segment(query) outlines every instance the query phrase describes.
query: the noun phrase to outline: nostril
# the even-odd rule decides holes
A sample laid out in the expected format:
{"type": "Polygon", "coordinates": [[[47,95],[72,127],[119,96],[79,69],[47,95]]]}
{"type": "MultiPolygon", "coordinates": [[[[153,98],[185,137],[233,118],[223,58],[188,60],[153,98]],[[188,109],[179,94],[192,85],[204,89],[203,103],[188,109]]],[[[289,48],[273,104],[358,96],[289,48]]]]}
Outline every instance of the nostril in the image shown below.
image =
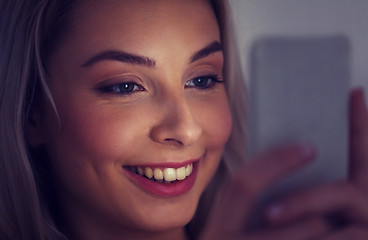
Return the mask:
{"type": "Polygon", "coordinates": [[[179,140],[171,138],[168,138],[164,139],[165,142],[170,144],[183,145],[183,143],[179,140]]]}
{"type": "Polygon", "coordinates": [[[202,132],[202,130],[199,126],[195,127],[196,129],[195,130],[189,126],[183,125],[179,126],[167,125],[160,125],[151,129],[150,134],[150,138],[154,141],[160,143],[169,145],[182,146],[187,146],[191,145],[197,141],[200,137],[202,132]]]}
{"type": "Polygon", "coordinates": [[[160,117],[158,121],[150,130],[150,136],[153,141],[158,142],[165,144],[169,144],[178,146],[182,145],[184,146],[191,145],[198,140],[202,133],[202,127],[196,120],[196,118],[187,102],[181,101],[182,102],[175,101],[171,101],[169,105],[165,107],[161,107],[160,117]]]}

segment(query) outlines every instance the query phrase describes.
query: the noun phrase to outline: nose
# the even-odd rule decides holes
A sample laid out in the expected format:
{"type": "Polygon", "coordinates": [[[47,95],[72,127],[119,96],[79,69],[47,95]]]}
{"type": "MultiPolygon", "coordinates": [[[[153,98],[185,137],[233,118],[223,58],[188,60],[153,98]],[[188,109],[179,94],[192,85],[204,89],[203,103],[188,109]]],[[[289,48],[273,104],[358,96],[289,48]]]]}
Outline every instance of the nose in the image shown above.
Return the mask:
{"type": "Polygon", "coordinates": [[[181,146],[188,146],[194,144],[200,137],[202,133],[202,129],[201,125],[197,122],[193,114],[192,109],[186,98],[182,95],[183,96],[174,96],[170,98],[166,98],[160,103],[158,109],[159,119],[158,123],[151,128],[150,135],[151,139],[155,141],[163,144],[181,146]]]}

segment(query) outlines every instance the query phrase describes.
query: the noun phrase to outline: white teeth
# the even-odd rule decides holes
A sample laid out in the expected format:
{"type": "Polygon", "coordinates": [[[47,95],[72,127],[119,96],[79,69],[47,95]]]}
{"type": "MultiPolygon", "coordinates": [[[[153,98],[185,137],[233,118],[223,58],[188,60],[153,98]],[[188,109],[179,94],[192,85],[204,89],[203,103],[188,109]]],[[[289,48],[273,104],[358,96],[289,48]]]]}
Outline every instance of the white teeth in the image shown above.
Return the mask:
{"type": "Polygon", "coordinates": [[[184,165],[183,167],[176,169],[176,179],[179,180],[184,180],[186,177],[186,173],[184,165]]]}
{"type": "Polygon", "coordinates": [[[165,168],[163,172],[165,181],[175,181],[177,178],[176,174],[176,170],[173,168],[165,168]]]}
{"type": "Polygon", "coordinates": [[[161,169],[159,168],[155,168],[153,172],[154,174],[154,178],[157,180],[162,180],[163,178],[163,173],[161,169]]]}
{"type": "Polygon", "coordinates": [[[146,168],[138,167],[130,167],[132,171],[137,173],[142,176],[144,176],[150,179],[154,180],[158,182],[162,182],[169,183],[178,180],[178,181],[186,179],[191,174],[193,170],[193,163],[191,163],[186,166],[181,167],[176,169],[174,168],[158,168],[144,167],[146,168]]]}
{"type": "Polygon", "coordinates": [[[145,176],[150,179],[151,178],[152,178],[154,174],[153,173],[152,169],[148,167],[146,167],[145,170],[145,176]]]}
{"type": "Polygon", "coordinates": [[[193,165],[191,164],[187,165],[187,167],[185,168],[185,172],[186,176],[188,176],[192,173],[192,169],[193,165]]]}

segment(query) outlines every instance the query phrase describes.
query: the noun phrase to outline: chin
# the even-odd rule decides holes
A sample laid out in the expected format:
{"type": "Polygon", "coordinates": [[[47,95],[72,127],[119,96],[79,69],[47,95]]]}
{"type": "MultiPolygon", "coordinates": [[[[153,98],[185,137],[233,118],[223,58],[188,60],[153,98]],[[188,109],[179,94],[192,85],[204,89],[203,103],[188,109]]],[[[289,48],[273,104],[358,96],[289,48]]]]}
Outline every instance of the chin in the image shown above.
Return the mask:
{"type": "Polygon", "coordinates": [[[144,210],[150,212],[140,213],[140,219],[136,219],[137,223],[139,226],[140,230],[148,232],[163,232],[177,229],[182,228],[188,224],[192,219],[195,213],[198,203],[199,197],[195,197],[189,195],[187,200],[177,202],[172,199],[167,199],[167,202],[154,206],[150,206],[144,210]],[[151,211],[146,209],[152,209],[151,211]]]}

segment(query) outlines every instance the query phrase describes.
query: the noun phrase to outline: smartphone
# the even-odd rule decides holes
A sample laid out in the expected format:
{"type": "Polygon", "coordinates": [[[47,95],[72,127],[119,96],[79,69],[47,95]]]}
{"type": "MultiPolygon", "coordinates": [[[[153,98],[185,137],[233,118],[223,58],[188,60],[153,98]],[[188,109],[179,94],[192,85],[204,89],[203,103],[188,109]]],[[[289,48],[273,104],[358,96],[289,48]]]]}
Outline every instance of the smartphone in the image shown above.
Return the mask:
{"type": "Polygon", "coordinates": [[[346,178],[348,169],[348,105],[350,65],[349,63],[350,47],[348,39],[343,36],[330,36],[326,37],[291,38],[287,37],[273,37],[263,38],[255,42],[251,50],[250,58],[249,105],[249,152],[252,156],[265,150],[291,143],[310,143],[318,150],[318,156],[312,164],[276,183],[266,192],[255,209],[254,226],[262,225],[259,212],[264,206],[289,193],[317,185],[346,178]]]}

